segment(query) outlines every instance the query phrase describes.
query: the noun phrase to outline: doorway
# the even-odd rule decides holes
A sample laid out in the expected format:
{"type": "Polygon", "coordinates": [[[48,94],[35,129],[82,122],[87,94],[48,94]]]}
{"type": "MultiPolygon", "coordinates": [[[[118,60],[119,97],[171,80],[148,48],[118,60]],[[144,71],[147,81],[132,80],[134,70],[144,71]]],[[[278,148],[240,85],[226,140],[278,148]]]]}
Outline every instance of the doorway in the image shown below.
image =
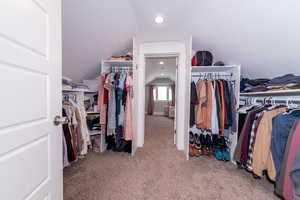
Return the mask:
{"type": "Polygon", "coordinates": [[[177,75],[177,57],[161,57],[146,57],[145,62],[145,116],[145,128],[150,125],[146,123],[151,123],[155,127],[162,127],[166,133],[174,135],[174,145],[175,143],[175,123],[176,97],[175,93],[176,89],[177,75]],[[162,120],[157,120],[160,118],[162,120]],[[158,122],[159,124],[154,123],[158,122]]]}

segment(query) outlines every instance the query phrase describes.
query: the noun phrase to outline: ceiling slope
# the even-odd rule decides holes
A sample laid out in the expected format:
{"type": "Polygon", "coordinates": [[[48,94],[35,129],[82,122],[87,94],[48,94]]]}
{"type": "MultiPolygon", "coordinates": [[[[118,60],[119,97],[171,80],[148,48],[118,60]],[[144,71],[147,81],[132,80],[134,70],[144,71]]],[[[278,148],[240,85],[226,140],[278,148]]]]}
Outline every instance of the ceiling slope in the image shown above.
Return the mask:
{"type": "Polygon", "coordinates": [[[300,38],[300,14],[299,10],[300,4],[299,0],[253,0],[249,1],[239,0],[211,0],[207,1],[201,0],[153,0],[149,1],[143,0],[102,0],[63,0],[63,74],[77,80],[85,78],[95,77],[99,70],[100,59],[116,54],[124,52],[131,46],[131,39],[134,34],[141,41],[184,40],[188,35],[193,35],[193,50],[200,50],[207,49],[213,53],[216,61],[221,60],[228,64],[241,64],[243,76],[258,77],[272,77],[288,73],[300,74],[300,58],[299,54],[300,38]],[[159,14],[165,16],[165,23],[159,26],[153,22],[154,17],[159,14]]]}
{"type": "Polygon", "coordinates": [[[74,80],[78,80],[94,78],[100,73],[100,65],[101,59],[105,59],[112,55],[118,55],[124,53],[132,48],[132,38],[134,34],[135,26],[133,11],[131,6],[128,0],[105,0],[101,1],[97,0],[63,0],[63,75],[71,78],[74,80]]]}

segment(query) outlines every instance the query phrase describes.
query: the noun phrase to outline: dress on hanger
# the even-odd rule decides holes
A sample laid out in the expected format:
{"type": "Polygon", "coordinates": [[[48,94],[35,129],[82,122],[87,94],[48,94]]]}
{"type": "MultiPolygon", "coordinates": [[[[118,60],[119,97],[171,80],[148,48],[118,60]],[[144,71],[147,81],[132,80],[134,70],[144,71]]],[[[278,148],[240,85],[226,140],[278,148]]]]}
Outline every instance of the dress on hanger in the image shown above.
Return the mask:
{"type": "Polygon", "coordinates": [[[127,75],[125,84],[126,92],[127,90],[127,95],[125,111],[125,117],[124,138],[127,142],[128,141],[133,139],[133,123],[132,108],[133,86],[133,82],[132,78],[128,73],[127,75]]]}

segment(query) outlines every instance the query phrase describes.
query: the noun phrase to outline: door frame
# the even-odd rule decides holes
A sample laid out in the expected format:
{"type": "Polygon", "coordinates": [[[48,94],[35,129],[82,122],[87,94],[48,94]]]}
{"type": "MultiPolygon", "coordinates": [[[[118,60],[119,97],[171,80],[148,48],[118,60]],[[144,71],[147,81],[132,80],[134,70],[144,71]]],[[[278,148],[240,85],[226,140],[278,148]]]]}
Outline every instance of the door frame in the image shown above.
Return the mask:
{"type": "Polygon", "coordinates": [[[152,43],[141,43],[139,46],[138,56],[138,60],[137,77],[138,77],[136,90],[135,89],[135,94],[137,102],[137,108],[135,113],[137,126],[137,146],[142,148],[144,144],[145,124],[145,114],[144,110],[145,106],[145,63],[146,57],[162,57],[160,56],[169,57],[178,57],[178,78],[176,90],[176,94],[183,98],[176,98],[176,114],[177,118],[176,127],[176,146],[178,150],[186,150],[185,139],[186,141],[185,134],[188,126],[184,123],[187,121],[188,117],[187,111],[189,110],[186,106],[186,97],[188,86],[187,76],[189,69],[187,65],[187,55],[186,46],[184,42],[154,42],[152,43]]]}

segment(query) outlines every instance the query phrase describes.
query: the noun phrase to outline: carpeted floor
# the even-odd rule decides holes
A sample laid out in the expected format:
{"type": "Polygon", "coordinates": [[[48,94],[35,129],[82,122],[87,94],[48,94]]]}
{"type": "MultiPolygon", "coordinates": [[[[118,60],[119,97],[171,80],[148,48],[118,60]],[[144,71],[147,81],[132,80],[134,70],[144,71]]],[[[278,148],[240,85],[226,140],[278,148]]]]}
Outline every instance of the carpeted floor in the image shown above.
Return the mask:
{"type": "Polygon", "coordinates": [[[230,163],[226,163],[203,157],[187,161],[183,153],[177,151],[173,142],[173,121],[163,117],[152,117],[146,116],[146,132],[144,148],[138,150],[134,157],[124,153],[105,152],[104,154],[89,153],[85,159],[74,164],[70,167],[64,170],[64,199],[67,200],[220,200],[264,200],[279,199],[273,195],[273,185],[265,180],[255,180],[250,174],[243,170],[238,170],[230,163]]]}

